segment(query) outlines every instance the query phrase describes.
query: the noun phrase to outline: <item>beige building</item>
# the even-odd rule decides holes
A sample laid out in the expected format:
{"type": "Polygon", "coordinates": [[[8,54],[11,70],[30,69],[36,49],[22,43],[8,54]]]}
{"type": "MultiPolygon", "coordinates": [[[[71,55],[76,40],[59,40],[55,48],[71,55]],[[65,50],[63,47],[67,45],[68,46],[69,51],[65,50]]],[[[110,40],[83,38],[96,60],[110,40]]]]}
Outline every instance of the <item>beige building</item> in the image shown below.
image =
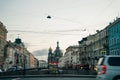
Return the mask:
{"type": "Polygon", "coordinates": [[[107,39],[108,41],[107,36],[107,30],[105,27],[104,29],[99,31],[100,30],[95,31],[98,32],[92,35],[90,35],[84,38],[80,41],[79,42],[79,46],[80,60],[82,64],[85,64],[96,65],[99,57],[103,55],[107,55],[108,51],[108,44],[106,43],[108,43],[107,39]]]}
{"type": "Polygon", "coordinates": [[[94,45],[93,47],[94,43],[93,45],[94,41],[94,35],[90,35],[87,37],[86,46],[86,63],[90,64],[91,65],[92,65],[94,56],[94,45]]]}
{"type": "Polygon", "coordinates": [[[105,27],[104,29],[99,31],[100,30],[95,31],[98,33],[94,34],[94,42],[93,43],[94,51],[93,55],[94,53],[94,57],[95,61],[94,59],[94,65],[96,65],[99,57],[103,55],[107,55],[108,53],[108,39],[106,38],[108,38],[107,34],[107,30],[105,27]]]}
{"type": "Polygon", "coordinates": [[[69,46],[66,50],[66,51],[64,55],[65,59],[64,57],[65,61],[65,67],[67,68],[72,67],[72,54],[73,52],[69,46]]]}
{"type": "Polygon", "coordinates": [[[77,66],[75,65],[79,65],[81,63],[79,59],[80,58],[79,53],[79,46],[69,46],[66,50],[64,57],[65,66],[68,68],[72,68],[77,66]]]}
{"type": "Polygon", "coordinates": [[[86,54],[87,54],[86,50],[87,44],[86,46],[87,38],[86,36],[84,39],[83,37],[81,41],[78,41],[79,45],[79,52],[80,60],[81,64],[86,64],[87,63],[87,59],[86,54]]]}
{"type": "Polygon", "coordinates": [[[59,59],[58,68],[64,68],[65,66],[65,57],[63,56],[59,59]]]}
{"type": "Polygon", "coordinates": [[[0,22],[0,68],[2,68],[4,63],[4,47],[6,44],[7,33],[7,29],[6,28],[2,22],[0,22]]]}
{"type": "Polygon", "coordinates": [[[11,67],[16,64],[15,55],[16,52],[14,44],[10,41],[8,42],[7,43],[5,47],[5,56],[4,60],[5,58],[4,65],[4,69],[7,69],[11,67]]]}
{"type": "Polygon", "coordinates": [[[6,45],[5,46],[5,51],[4,55],[5,53],[4,57],[4,61],[5,59],[4,64],[4,69],[6,69],[10,68],[14,66],[22,68],[29,68],[29,63],[30,65],[29,60],[30,62],[29,58],[30,60],[29,55],[29,53],[27,49],[25,47],[21,40],[22,39],[17,38],[15,41],[15,42],[8,41],[6,45]]]}

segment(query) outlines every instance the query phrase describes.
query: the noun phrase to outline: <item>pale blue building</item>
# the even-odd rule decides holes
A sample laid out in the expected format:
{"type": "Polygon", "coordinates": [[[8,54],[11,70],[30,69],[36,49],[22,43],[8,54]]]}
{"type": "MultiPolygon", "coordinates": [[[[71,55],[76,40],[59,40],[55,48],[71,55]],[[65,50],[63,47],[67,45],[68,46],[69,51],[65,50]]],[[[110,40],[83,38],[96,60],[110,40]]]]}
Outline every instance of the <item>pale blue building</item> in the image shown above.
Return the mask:
{"type": "Polygon", "coordinates": [[[108,37],[108,43],[109,55],[120,55],[120,18],[115,18],[117,19],[113,21],[115,22],[110,23],[107,27],[108,37]]]}

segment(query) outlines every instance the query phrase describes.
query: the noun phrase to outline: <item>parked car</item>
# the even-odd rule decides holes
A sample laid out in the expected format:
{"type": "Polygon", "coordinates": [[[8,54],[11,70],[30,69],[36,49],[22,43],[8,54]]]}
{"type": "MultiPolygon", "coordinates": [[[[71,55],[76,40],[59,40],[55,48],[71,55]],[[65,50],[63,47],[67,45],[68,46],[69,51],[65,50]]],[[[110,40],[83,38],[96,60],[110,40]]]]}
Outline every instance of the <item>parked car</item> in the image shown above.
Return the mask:
{"type": "Polygon", "coordinates": [[[62,69],[58,69],[58,72],[59,74],[63,74],[64,73],[62,69]]]}
{"type": "Polygon", "coordinates": [[[2,68],[1,70],[0,68],[0,73],[3,72],[2,68]]]}
{"type": "Polygon", "coordinates": [[[7,71],[16,71],[16,67],[10,67],[12,68],[8,68],[7,71]]]}
{"type": "Polygon", "coordinates": [[[97,80],[120,80],[120,56],[118,55],[107,55],[109,56],[104,56],[99,59],[97,66],[97,80]]]}
{"type": "Polygon", "coordinates": [[[20,70],[24,70],[22,68],[18,66],[19,67],[15,66],[11,66],[13,67],[7,69],[6,71],[13,71],[20,70]]]}

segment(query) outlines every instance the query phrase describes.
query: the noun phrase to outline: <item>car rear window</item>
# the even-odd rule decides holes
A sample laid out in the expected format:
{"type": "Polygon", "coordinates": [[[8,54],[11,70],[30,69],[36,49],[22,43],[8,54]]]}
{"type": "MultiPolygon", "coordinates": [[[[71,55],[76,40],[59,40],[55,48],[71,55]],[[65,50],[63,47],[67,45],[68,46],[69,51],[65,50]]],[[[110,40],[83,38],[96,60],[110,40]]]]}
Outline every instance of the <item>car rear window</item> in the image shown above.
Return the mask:
{"type": "Polygon", "coordinates": [[[108,61],[108,64],[111,66],[120,66],[120,57],[110,57],[108,61]]]}

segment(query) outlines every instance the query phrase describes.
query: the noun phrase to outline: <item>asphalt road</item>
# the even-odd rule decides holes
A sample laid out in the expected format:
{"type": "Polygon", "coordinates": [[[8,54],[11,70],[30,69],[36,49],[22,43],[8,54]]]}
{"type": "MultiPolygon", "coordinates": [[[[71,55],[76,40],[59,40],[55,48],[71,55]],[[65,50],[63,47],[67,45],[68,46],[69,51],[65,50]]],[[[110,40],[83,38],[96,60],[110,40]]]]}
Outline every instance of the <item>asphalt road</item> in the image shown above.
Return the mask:
{"type": "Polygon", "coordinates": [[[70,77],[66,78],[58,77],[60,78],[52,77],[47,78],[49,77],[45,78],[12,78],[4,79],[0,79],[1,80],[97,80],[94,78],[80,78],[76,77],[78,78],[73,77],[71,78],[72,77],[68,78],[70,77]]]}
{"type": "Polygon", "coordinates": [[[70,74],[45,74],[47,75],[43,74],[39,74],[41,75],[14,75],[4,76],[0,76],[0,80],[96,80],[96,75],[84,75],[70,74]]]}

